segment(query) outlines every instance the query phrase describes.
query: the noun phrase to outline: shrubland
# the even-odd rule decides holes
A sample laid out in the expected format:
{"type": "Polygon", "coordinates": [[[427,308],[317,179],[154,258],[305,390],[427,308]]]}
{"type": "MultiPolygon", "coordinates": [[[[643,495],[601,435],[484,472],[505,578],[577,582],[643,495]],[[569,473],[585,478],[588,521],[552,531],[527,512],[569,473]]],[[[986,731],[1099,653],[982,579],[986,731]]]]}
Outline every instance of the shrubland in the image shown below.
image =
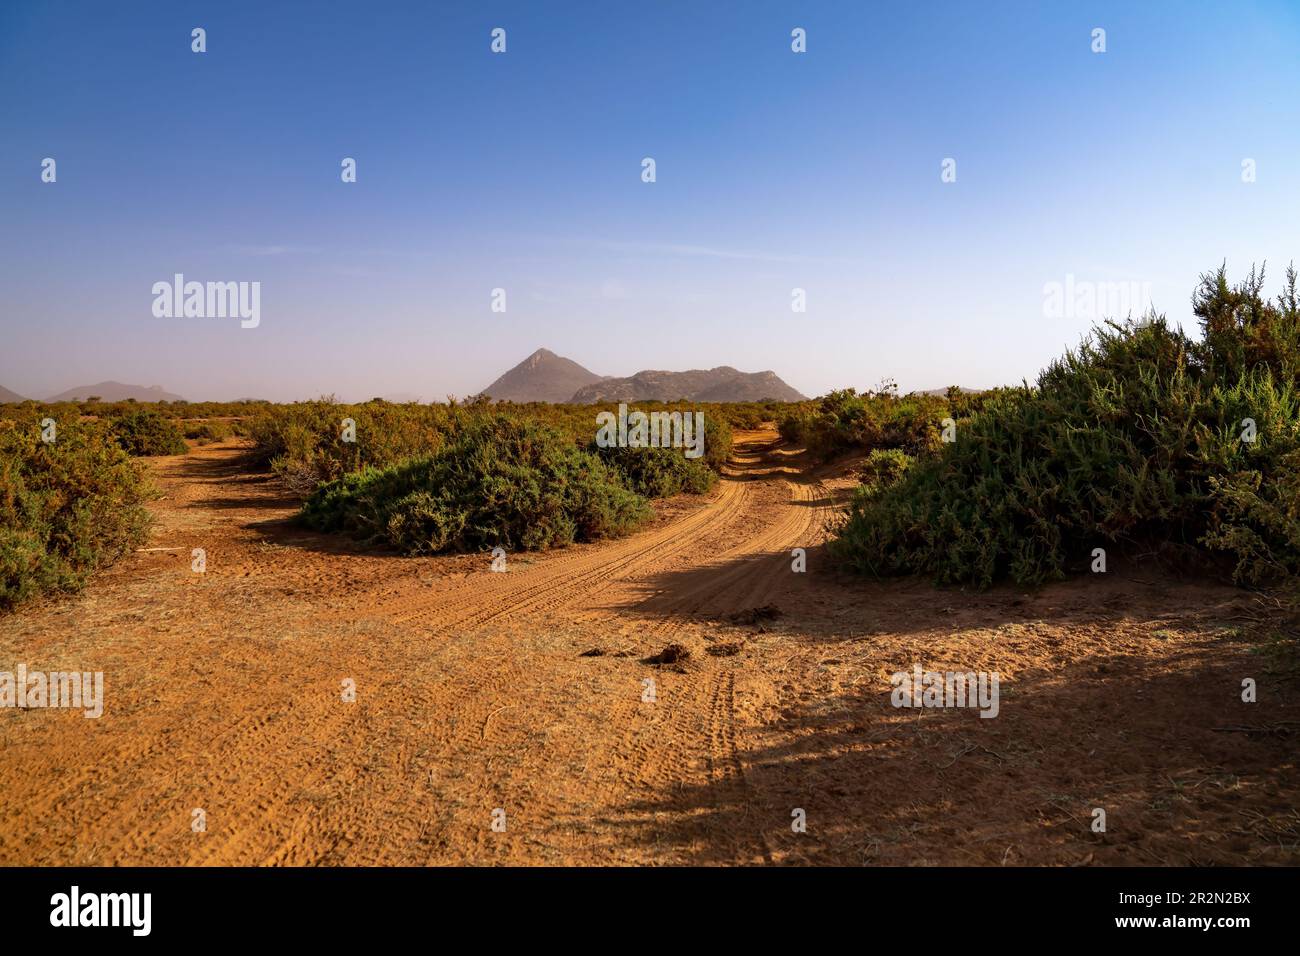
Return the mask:
{"type": "Polygon", "coordinates": [[[323,484],[303,505],[302,519],[319,531],[346,533],[367,543],[382,544],[412,555],[502,547],[508,550],[538,550],[627,533],[652,516],[646,500],[632,490],[621,472],[545,423],[503,415],[489,415],[456,425],[436,452],[383,467],[368,466],[323,484]]]}
{"type": "Polygon", "coordinates": [[[9,609],[44,592],[74,590],[83,585],[91,573],[113,561],[146,539],[149,518],[143,503],[153,494],[140,466],[128,457],[105,422],[80,422],[76,417],[55,420],[54,441],[44,441],[41,420],[34,417],[0,418],[0,609],[9,609]]]}
{"type": "Polygon", "coordinates": [[[651,497],[661,497],[649,488],[664,490],[666,494],[712,486],[713,479],[702,470],[720,471],[730,453],[732,438],[727,416],[713,406],[692,406],[679,403],[639,403],[633,407],[649,411],[703,411],[705,424],[704,455],[699,459],[684,459],[679,449],[595,449],[596,413],[602,406],[497,403],[475,400],[434,405],[396,404],[379,401],[348,405],[327,397],[316,401],[270,406],[260,411],[246,426],[257,458],[271,467],[296,492],[306,496],[321,484],[367,468],[385,468],[413,458],[435,455],[451,436],[477,422],[500,418],[542,424],[576,447],[599,454],[651,497]]]}
{"type": "Polygon", "coordinates": [[[196,441],[199,445],[204,445],[227,440],[232,433],[232,425],[221,419],[215,418],[204,420],[187,420],[180,423],[184,438],[196,441]]]}
{"type": "Polygon", "coordinates": [[[1089,566],[1100,548],[1115,555],[1160,554],[1195,560],[1249,586],[1300,573],[1300,292],[1292,270],[1278,298],[1264,297],[1262,272],[1233,285],[1221,269],[1203,276],[1192,301],[1203,335],[1194,339],[1157,316],[1137,324],[1104,323],[1029,383],[976,394],[900,395],[890,386],[860,393],[847,388],[804,403],[635,403],[640,411],[704,411],[707,432],[703,458],[686,458],[681,449],[597,448],[596,407],[452,401],[445,404],[340,403],[331,398],[295,403],[21,403],[0,407],[0,606],[9,607],[45,590],[71,588],[144,538],[149,487],[131,455],[181,454],[187,437],[200,443],[225,439],[231,431],[247,439],[250,454],[306,499],[301,516],[309,525],[415,554],[490,548],[541,549],[627,533],[650,517],[649,499],[711,489],[731,450],[731,430],[776,420],[784,438],[806,445],[818,459],[859,455],[861,483],[829,548],[844,566],[873,575],[924,574],[944,585],[1037,584],[1089,566]],[[42,441],[40,423],[48,417],[59,424],[55,443],[42,441]]]}
{"type": "Polygon", "coordinates": [[[1293,269],[1278,299],[1263,297],[1263,274],[1254,272],[1234,287],[1223,269],[1203,276],[1192,302],[1204,334],[1199,342],[1157,316],[1137,324],[1106,323],[1042,372],[1035,384],[994,392],[957,423],[955,440],[919,457],[894,481],[873,481],[861,486],[830,549],[846,566],[873,575],[925,574],[942,584],[986,587],[1003,578],[1034,585],[1090,566],[1098,549],[1124,553],[1161,553],[1217,567],[1236,582],[1255,586],[1300,572],[1300,297],[1293,269]]]}

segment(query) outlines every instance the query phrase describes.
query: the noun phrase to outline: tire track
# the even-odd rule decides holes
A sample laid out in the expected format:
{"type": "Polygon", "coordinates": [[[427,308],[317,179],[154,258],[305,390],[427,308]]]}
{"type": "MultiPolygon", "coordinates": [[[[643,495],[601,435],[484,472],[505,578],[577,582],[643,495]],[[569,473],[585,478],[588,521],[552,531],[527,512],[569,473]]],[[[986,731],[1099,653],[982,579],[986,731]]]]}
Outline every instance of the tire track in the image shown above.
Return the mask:
{"type": "MultiPolygon", "coordinates": [[[[43,859],[52,862],[307,865],[328,862],[371,864],[490,858],[512,851],[488,833],[483,808],[525,793],[534,819],[564,819],[567,805],[533,789],[537,768],[528,748],[547,744],[609,769],[608,781],[587,790],[600,807],[619,807],[631,792],[664,789],[723,767],[718,783],[745,801],[743,762],[737,751],[734,676],[715,668],[706,674],[658,675],[659,704],[642,704],[618,663],[586,697],[555,693],[556,682],[579,681],[589,665],[555,657],[554,617],[581,634],[623,625],[641,642],[681,626],[680,600],[734,600],[776,577],[761,558],[804,532],[811,509],[791,501],[806,493],[769,454],[772,443],[739,443],[713,502],[644,533],[568,554],[559,553],[504,575],[479,573],[427,593],[413,580],[366,607],[364,594],[393,586],[376,556],[265,545],[266,505],[274,490],[224,463],[238,449],[221,449],[166,464],[162,544],[186,544],[198,535],[226,561],[204,584],[214,590],[203,639],[220,653],[196,670],[190,636],[176,635],[134,686],[118,685],[116,701],[130,701],[96,739],[95,760],[78,757],[88,745],[67,738],[69,774],[41,775],[2,816],[4,833],[30,832],[30,821],[41,817],[76,821],[43,859]],[[282,591],[286,574],[302,589],[358,569],[367,575],[349,585],[360,607],[344,614],[297,590],[282,591]],[[689,585],[671,609],[645,618],[636,611],[645,582],[666,571],[689,585]],[[239,688],[237,701],[195,712],[192,704],[225,683],[239,688]],[[720,558],[744,563],[716,583],[689,584],[720,558]],[[347,675],[357,680],[357,703],[341,702],[336,681],[347,675]],[[206,808],[208,831],[195,835],[189,828],[191,807],[206,808]],[[578,706],[581,720],[570,728],[562,716],[564,706],[578,706]],[[543,644],[521,637],[532,626],[550,635],[543,644]],[[772,516],[776,488],[785,488],[786,504],[772,516]],[[603,735],[588,720],[626,732],[603,735]]],[[[136,561],[129,599],[157,601],[163,614],[199,613],[189,581],[155,551],[136,561]]],[[[25,750],[62,733],[29,720],[20,729],[25,750]]],[[[110,634],[120,611],[96,621],[87,634],[110,634]]],[[[146,624],[131,639],[140,648],[150,639],[146,624]]],[[[14,859],[15,845],[0,840],[0,857],[14,859]]]]}
{"type": "MultiPolygon", "coordinates": [[[[717,813],[735,813],[752,835],[749,843],[769,864],[772,860],[761,809],[756,819],[753,811],[756,795],[749,784],[737,744],[734,671],[729,664],[714,664],[704,673],[693,672],[674,682],[672,697],[665,697],[662,710],[671,710],[664,719],[631,724],[618,750],[631,756],[619,779],[639,789],[671,794],[695,775],[687,755],[700,749],[700,740],[707,740],[706,763],[717,813]]],[[[826,520],[834,511],[824,483],[780,479],[790,494],[780,518],[756,535],[739,542],[702,566],[699,582],[675,593],[670,600],[654,605],[659,618],[649,623],[648,633],[656,645],[691,623],[690,615],[707,606],[711,610],[743,610],[756,604],[760,595],[778,593],[780,583],[790,581],[789,548],[820,543],[826,531],[826,520]]],[[[783,468],[765,474],[784,474],[783,468]]]]}

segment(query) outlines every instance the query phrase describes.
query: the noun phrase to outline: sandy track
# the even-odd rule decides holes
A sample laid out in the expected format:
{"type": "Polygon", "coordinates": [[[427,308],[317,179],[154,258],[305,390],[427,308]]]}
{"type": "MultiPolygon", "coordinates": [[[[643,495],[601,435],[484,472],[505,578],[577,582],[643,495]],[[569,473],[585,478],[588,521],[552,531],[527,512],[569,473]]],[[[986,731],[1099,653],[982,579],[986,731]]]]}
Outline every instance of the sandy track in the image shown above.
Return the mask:
{"type": "Polygon", "coordinates": [[[629,538],[540,556],[510,556],[507,573],[490,573],[487,556],[411,560],[364,551],[290,525],[293,506],[266,477],[245,471],[234,443],[155,463],[164,492],[152,547],[106,572],[85,594],[0,618],[0,666],[105,671],[107,712],[98,722],[62,711],[0,711],[0,863],[130,864],[652,863],[659,862],[1009,863],[1297,862],[1296,767],[1285,718],[1296,702],[1294,672],[1253,650],[1237,622],[1253,608],[1249,594],[1137,572],[1073,582],[1030,595],[945,593],[916,582],[839,581],[823,555],[826,522],[852,483],[850,475],[815,471],[768,431],[741,434],[725,479],[711,497],[670,502],[652,528],[629,538]],[[888,705],[888,674],[912,665],[998,670],[1007,686],[1001,719],[983,722],[972,712],[898,711],[888,705]],[[671,642],[693,651],[683,664],[659,667],[645,660],[671,642]],[[1259,679],[1261,701],[1245,711],[1236,694],[1242,675],[1259,679]],[[770,604],[782,611],[776,620],[745,624],[734,615],[770,604]],[[1098,836],[1087,827],[1093,806],[1108,807],[1111,830],[1098,836]],[[791,548],[807,548],[808,573],[791,572],[791,548]],[[207,573],[189,570],[194,547],[208,551],[207,573]],[[795,808],[807,812],[808,833],[790,831],[795,808]],[[341,700],[342,680],[356,681],[356,702],[341,700]],[[206,831],[191,830],[194,809],[206,812],[206,831]]]}

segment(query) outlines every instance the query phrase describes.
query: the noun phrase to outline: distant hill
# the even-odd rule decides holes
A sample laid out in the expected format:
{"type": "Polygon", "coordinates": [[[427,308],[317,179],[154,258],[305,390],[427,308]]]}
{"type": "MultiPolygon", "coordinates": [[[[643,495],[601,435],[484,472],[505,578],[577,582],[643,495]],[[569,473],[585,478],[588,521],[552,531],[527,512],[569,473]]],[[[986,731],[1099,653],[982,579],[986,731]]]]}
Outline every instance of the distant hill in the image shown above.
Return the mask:
{"type": "Polygon", "coordinates": [[[624,378],[597,375],[579,364],[545,349],[539,349],[525,360],[501,376],[483,391],[490,399],[520,402],[540,401],[554,403],[591,404],[600,401],[624,402],[679,399],[702,402],[731,402],[768,400],[797,401],[805,398],[771,371],[748,373],[726,366],[711,369],[680,372],[646,370],[624,378]]]}
{"type": "Polygon", "coordinates": [[[727,365],[711,369],[680,372],[646,370],[625,378],[610,378],[582,387],[568,399],[572,404],[589,404],[597,402],[670,401],[680,399],[701,402],[739,402],[769,400],[782,401],[799,401],[806,397],[781,380],[772,370],[745,374],[727,365]]]}
{"type": "MultiPolygon", "coordinates": [[[[947,395],[948,387],[947,387],[924,390],[916,394],[939,396],[947,395]]],[[[963,394],[978,394],[985,389],[970,388],[961,386],[957,386],[959,392],[963,394]]]]}
{"type": "Polygon", "coordinates": [[[0,403],[13,403],[25,401],[24,397],[0,385],[0,403]]]}
{"type": "Polygon", "coordinates": [[[159,386],[146,387],[107,381],[96,384],[72,388],[51,397],[47,401],[51,402],[81,400],[96,396],[106,402],[124,401],[132,398],[139,402],[184,401],[182,397],[165,391],[159,386]]]}
{"type": "Polygon", "coordinates": [[[482,391],[494,400],[507,400],[515,402],[539,402],[565,403],[577,390],[604,379],[575,362],[542,348],[508,371],[482,391]]]}

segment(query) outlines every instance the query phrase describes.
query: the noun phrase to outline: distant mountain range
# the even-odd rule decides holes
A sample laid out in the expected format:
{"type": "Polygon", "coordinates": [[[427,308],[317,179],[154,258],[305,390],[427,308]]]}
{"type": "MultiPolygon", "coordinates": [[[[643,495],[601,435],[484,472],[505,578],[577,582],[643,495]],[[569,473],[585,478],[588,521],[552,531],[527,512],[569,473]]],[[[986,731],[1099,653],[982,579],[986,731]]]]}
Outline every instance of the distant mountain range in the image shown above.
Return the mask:
{"type": "Polygon", "coordinates": [[[519,402],[541,401],[555,403],[591,404],[598,402],[671,401],[679,399],[698,402],[787,401],[803,400],[804,396],[785,383],[772,371],[746,373],[727,366],[681,372],[646,370],[624,378],[597,375],[575,362],[544,349],[539,349],[484,390],[491,399],[519,402]]]}
{"type": "Polygon", "coordinates": [[[181,396],[164,391],[159,385],[147,387],[108,381],[96,384],[71,388],[45,400],[51,402],[85,400],[93,396],[105,402],[113,402],[134,399],[139,402],[180,401],[184,400],[181,396]]]}
{"type": "Polygon", "coordinates": [[[585,386],[570,398],[570,403],[621,402],[680,399],[703,402],[798,401],[805,397],[782,380],[772,371],[745,373],[727,365],[711,369],[676,372],[653,370],[641,371],[630,377],[608,379],[585,386]]]}
{"type": "MultiPolygon", "coordinates": [[[[540,349],[492,383],[483,393],[495,400],[583,404],[606,402],[666,401],[682,400],[699,402],[798,401],[806,398],[771,371],[745,373],[728,366],[680,372],[645,370],[625,378],[597,375],[577,363],[545,349],[540,349]]],[[[68,389],[45,400],[49,402],[84,400],[94,396],[107,403],[134,399],[139,402],[184,401],[181,396],[165,391],[160,385],[147,387],[110,381],[68,389]]],[[[0,404],[24,402],[27,398],[0,385],[0,404]]],[[[418,397],[406,394],[387,396],[392,401],[419,401],[418,397]]],[[[948,388],[923,389],[919,394],[944,396],[948,388]]],[[[984,389],[959,387],[962,393],[977,394],[984,389]]]]}

